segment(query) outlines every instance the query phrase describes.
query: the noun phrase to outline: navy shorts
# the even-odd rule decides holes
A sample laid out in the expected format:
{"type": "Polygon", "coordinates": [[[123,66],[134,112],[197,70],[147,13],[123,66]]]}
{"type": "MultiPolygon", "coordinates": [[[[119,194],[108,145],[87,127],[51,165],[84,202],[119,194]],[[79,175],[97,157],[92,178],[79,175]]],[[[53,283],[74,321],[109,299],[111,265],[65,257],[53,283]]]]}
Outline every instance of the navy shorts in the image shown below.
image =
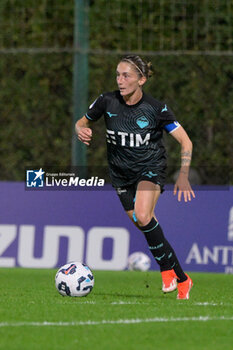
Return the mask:
{"type": "Polygon", "coordinates": [[[165,178],[165,173],[162,173],[158,174],[150,171],[142,174],[138,180],[135,183],[117,188],[116,189],[118,196],[125,211],[134,210],[134,207],[135,199],[138,183],[142,181],[147,181],[151,182],[160,186],[160,191],[162,194],[164,190],[165,178]]]}

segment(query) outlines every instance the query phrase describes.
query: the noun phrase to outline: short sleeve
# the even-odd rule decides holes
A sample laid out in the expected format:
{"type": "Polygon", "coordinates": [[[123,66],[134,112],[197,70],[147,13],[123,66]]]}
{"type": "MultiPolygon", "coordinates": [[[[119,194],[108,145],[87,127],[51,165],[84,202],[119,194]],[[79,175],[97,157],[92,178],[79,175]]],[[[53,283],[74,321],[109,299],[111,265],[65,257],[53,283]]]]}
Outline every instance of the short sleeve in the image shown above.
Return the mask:
{"type": "Polygon", "coordinates": [[[170,108],[165,104],[162,104],[160,108],[160,118],[159,125],[161,129],[164,129],[166,125],[170,124],[176,121],[176,118],[174,114],[170,108]]]}
{"type": "Polygon", "coordinates": [[[97,121],[103,114],[105,110],[105,105],[104,96],[102,93],[89,107],[87,112],[85,115],[87,119],[93,121],[97,121]]]}

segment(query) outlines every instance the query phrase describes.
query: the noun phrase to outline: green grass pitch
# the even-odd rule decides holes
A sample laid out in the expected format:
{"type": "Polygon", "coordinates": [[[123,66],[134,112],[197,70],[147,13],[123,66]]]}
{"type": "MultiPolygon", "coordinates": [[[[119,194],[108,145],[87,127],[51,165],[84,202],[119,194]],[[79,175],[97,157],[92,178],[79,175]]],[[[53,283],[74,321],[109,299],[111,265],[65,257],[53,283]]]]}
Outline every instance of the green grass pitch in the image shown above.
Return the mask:
{"type": "Polygon", "coordinates": [[[0,350],[65,350],[69,349],[92,350],[146,350],[155,349],[224,350],[233,349],[233,276],[221,274],[190,273],[194,283],[189,300],[176,300],[176,292],[164,295],[161,291],[161,278],[159,272],[103,271],[94,271],[95,285],[91,294],[86,297],[76,298],[60,296],[54,285],[55,270],[43,270],[15,268],[14,269],[0,268],[0,350]]]}

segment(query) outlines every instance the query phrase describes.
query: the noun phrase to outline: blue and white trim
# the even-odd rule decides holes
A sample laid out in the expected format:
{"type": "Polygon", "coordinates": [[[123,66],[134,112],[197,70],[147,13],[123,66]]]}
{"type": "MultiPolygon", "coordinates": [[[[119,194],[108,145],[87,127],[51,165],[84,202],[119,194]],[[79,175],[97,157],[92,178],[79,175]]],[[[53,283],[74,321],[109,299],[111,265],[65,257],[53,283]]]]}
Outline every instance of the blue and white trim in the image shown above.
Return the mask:
{"type": "Polygon", "coordinates": [[[87,115],[89,114],[85,114],[86,118],[90,120],[94,120],[89,116],[87,115]]]}

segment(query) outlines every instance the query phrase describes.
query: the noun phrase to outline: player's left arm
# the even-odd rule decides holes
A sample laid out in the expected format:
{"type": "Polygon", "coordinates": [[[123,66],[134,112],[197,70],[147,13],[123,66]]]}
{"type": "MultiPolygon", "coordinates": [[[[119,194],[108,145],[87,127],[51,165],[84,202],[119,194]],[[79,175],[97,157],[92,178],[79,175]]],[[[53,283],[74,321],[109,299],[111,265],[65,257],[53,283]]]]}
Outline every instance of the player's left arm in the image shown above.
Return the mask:
{"type": "Polygon", "coordinates": [[[195,198],[195,195],[193,190],[192,189],[188,179],[190,166],[192,157],[192,143],[189,137],[183,127],[180,124],[180,126],[170,133],[180,144],[181,146],[181,165],[180,172],[174,187],[174,195],[176,195],[178,190],[178,201],[181,201],[182,195],[183,194],[185,202],[190,201],[192,197],[195,198]]]}

